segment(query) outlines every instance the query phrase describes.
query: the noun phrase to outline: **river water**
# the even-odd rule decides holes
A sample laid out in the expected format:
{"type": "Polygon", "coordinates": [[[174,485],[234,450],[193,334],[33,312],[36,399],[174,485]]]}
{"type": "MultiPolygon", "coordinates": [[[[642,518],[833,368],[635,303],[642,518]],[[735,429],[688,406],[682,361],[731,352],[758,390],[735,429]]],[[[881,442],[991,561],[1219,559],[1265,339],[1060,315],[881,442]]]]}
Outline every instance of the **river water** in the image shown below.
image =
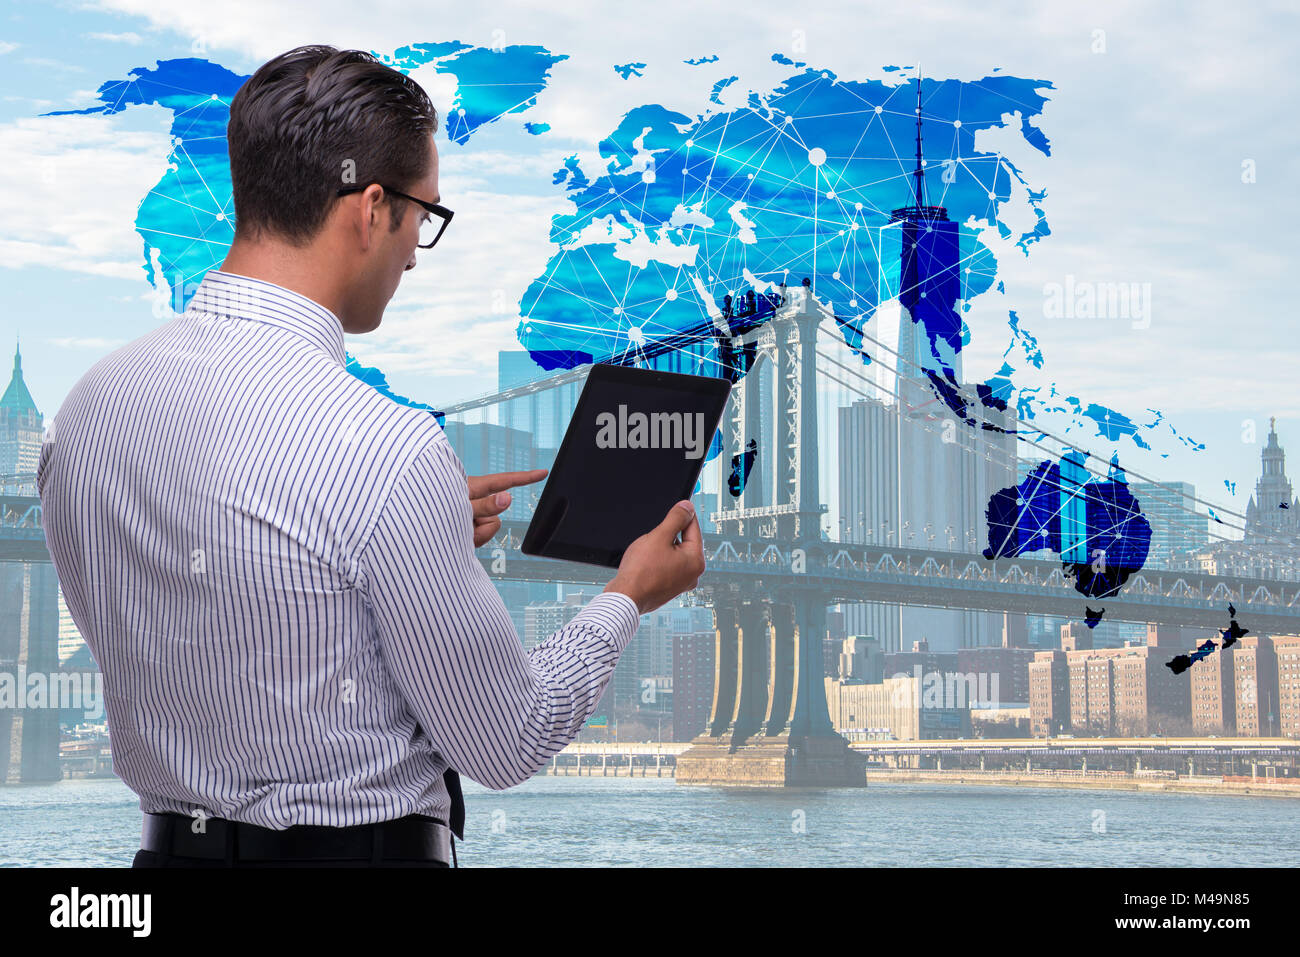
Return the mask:
{"type": "MultiPolygon", "coordinates": [[[[1012,866],[1300,866],[1300,843],[1294,840],[1300,801],[1270,798],[907,783],[874,784],[864,789],[744,791],[678,786],[672,778],[537,777],[517,787],[498,793],[464,779],[467,842],[457,844],[460,866],[1012,866]]],[[[137,797],[115,778],[0,788],[0,866],[126,866],[138,847],[140,820],[137,797]]]]}

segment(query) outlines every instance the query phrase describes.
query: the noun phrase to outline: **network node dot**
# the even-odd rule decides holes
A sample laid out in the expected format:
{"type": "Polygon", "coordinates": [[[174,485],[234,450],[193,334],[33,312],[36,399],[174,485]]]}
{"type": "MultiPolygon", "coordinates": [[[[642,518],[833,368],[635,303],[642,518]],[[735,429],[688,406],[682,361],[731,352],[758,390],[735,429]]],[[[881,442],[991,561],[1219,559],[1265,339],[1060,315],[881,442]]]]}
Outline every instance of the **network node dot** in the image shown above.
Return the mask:
{"type": "Polygon", "coordinates": [[[858,304],[856,298],[849,300],[849,308],[856,308],[858,304]]]}
{"type": "Polygon", "coordinates": [[[953,123],[954,128],[959,128],[962,126],[962,122],[959,120],[954,120],[953,123]]]}
{"type": "Polygon", "coordinates": [[[819,167],[825,163],[827,156],[825,150],[819,147],[815,147],[809,151],[809,162],[814,166],[819,167]]]}
{"type": "Polygon", "coordinates": [[[835,199],[835,194],[834,189],[826,192],[826,198],[831,199],[835,199]]]}
{"type": "Polygon", "coordinates": [[[839,280],[841,276],[841,275],[839,271],[835,271],[832,275],[832,279],[839,280]]]}
{"type": "Polygon", "coordinates": [[[873,109],[876,114],[882,114],[883,110],[882,106],[878,105],[873,109]]]}
{"type": "Polygon", "coordinates": [[[666,291],[665,296],[668,301],[672,301],[676,300],[678,294],[676,288],[668,288],[666,291]]]}

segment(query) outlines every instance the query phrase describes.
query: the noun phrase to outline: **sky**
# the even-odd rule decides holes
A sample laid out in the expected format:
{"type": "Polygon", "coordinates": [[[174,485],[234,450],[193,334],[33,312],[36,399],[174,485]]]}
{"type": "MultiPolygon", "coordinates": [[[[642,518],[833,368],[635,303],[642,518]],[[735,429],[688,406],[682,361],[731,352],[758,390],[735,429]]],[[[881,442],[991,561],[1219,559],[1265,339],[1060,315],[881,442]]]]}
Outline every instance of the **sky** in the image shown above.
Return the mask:
{"type": "MultiPolygon", "coordinates": [[[[407,43],[454,40],[478,45],[537,44],[562,55],[528,119],[552,127],[545,136],[531,136],[517,122],[486,125],[463,147],[440,138],[441,192],[457,219],[436,253],[405,276],[379,330],[346,343],[361,362],[383,368],[394,391],[435,405],[495,390],[497,350],[518,348],[516,305],[548,264],[550,219],[574,209],[551,175],[572,154],[592,169],[598,144],[635,107],[651,102],[695,116],[717,78],[741,77],[729,90],[769,89],[792,72],[770,58],[776,52],[850,79],[898,81],[884,67],[917,64],[926,76],[975,80],[994,71],[1049,80],[1053,88],[1036,122],[1051,144],[1050,157],[1030,147],[1014,128],[980,141],[983,149],[1002,148],[1044,196],[1051,234],[1025,254],[998,253],[1005,295],[977,298],[966,318],[973,335],[963,354],[967,379],[993,375],[1006,345],[1006,310],[1013,307],[1038,339],[1050,377],[1064,392],[1138,416],[1153,408],[1205,450],[1172,444],[1167,459],[1126,448],[1125,464],[1157,479],[1193,481],[1203,497],[1226,511],[1245,511],[1271,415],[1286,445],[1300,450],[1300,392],[1292,382],[1300,351],[1288,316],[1300,156],[1293,117],[1300,102],[1292,62],[1298,23],[1293,5],[966,3],[748,3],[658,2],[651,17],[597,3],[485,4],[441,11],[376,0],[359,24],[355,4],[128,2],[0,5],[0,149],[10,174],[0,179],[0,267],[6,302],[0,342],[21,340],[27,383],[47,420],[77,378],[96,360],[159,323],[134,224],[137,206],[168,166],[170,114],[158,107],[138,107],[109,116],[39,117],[43,113],[93,105],[97,86],[160,59],[201,55],[242,74],[290,47],[312,41],[389,53],[407,43]],[[1149,307],[1145,318],[1085,318],[1055,310],[1051,290],[1087,284],[1136,283],[1149,307]],[[647,64],[624,81],[613,66],[631,62],[647,64]],[[696,68],[682,61],[715,55],[718,61],[696,68]]],[[[455,79],[416,70],[437,106],[451,102],[455,79]]]]}

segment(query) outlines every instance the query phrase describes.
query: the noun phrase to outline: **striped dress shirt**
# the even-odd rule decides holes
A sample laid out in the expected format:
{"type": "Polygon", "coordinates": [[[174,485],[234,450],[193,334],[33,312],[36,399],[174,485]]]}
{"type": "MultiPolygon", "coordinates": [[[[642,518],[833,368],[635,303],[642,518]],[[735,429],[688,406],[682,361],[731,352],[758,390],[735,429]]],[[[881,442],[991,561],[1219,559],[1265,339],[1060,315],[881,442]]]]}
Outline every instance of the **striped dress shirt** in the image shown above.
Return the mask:
{"type": "Polygon", "coordinates": [[[208,273],[183,314],[96,362],[69,392],[45,437],[37,477],[47,543],[70,612],[102,672],[115,772],[139,795],[141,811],[215,816],[280,830],[298,824],[346,826],[422,813],[448,820],[450,799],[442,776],[448,765],[493,790],[524,782],[577,735],[595,708],[640,620],[636,603],[621,593],[600,593],[567,625],[526,654],[498,592],[475,555],[465,469],[432,414],[393,401],[346,371],[343,328],[335,314],[304,296],[267,282],[214,270],[208,273]]]}

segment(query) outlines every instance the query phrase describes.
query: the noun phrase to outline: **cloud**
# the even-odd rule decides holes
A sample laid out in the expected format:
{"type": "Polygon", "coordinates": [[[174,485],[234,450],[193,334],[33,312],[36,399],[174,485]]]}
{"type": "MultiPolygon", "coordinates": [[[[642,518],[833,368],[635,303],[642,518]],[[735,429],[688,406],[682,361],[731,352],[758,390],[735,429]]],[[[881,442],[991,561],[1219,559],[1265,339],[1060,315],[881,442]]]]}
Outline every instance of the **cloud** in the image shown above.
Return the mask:
{"type": "MultiPolygon", "coordinates": [[[[1039,156],[1014,129],[997,139],[1034,187],[1048,190],[1044,206],[1053,233],[1025,256],[1013,248],[998,248],[1007,295],[986,294],[973,308],[970,371],[993,362],[1007,343],[1006,310],[1016,308],[1048,357],[1044,376],[1067,390],[1140,417],[1142,408],[1195,409],[1290,396],[1297,349],[1285,323],[1293,297],[1278,250],[1289,250],[1300,201],[1289,185],[1300,171],[1287,118],[1296,112],[1298,86],[1290,68],[1296,13],[1283,4],[1261,5],[1249,16],[1221,3],[1099,3],[1081,7],[1010,2],[897,4],[865,11],[857,2],[829,2],[796,11],[783,1],[755,0],[743,10],[689,0],[659,0],[653,15],[585,0],[562,5],[468,10],[451,22],[412,15],[405,0],[372,0],[360,24],[351,0],[323,0],[306,8],[244,0],[216,6],[206,0],[101,0],[100,8],[137,17],[140,25],[201,41],[211,59],[244,70],[311,37],[340,46],[387,52],[413,41],[458,39],[470,43],[539,44],[570,58],[557,64],[534,109],[496,125],[549,122],[551,133],[508,141],[520,151],[500,150],[487,126],[461,150],[442,145],[444,194],[458,217],[434,255],[405,277],[382,328],[356,346],[402,370],[494,370],[495,348],[514,348],[514,318],[492,311],[493,289],[511,304],[545,266],[550,213],[565,210],[566,200],[548,185],[558,160],[576,151],[589,176],[599,165],[598,145],[628,110],[648,100],[693,116],[707,105],[708,90],[719,78],[741,76],[722,96],[732,104],[787,77],[793,69],[769,61],[775,51],[849,78],[892,78],[882,66],[920,64],[927,76],[972,79],[1003,71],[1050,80],[1056,85],[1039,124],[1052,143],[1052,157],[1039,156]],[[1042,287],[1069,274],[1085,280],[1151,282],[1155,314],[1150,329],[1045,319],[1042,287]],[[630,60],[648,63],[647,80],[623,84],[609,67],[630,60]],[[1258,166],[1258,184],[1241,183],[1241,163],[1248,158],[1258,166]],[[681,59],[717,53],[718,62],[690,68],[681,59]],[[1159,356],[1161,372],[1141,371],[1152,356],[1159,356]],[[1094,52],[1097,30],[1104,30],[1105,53],[1094,52]]],[[[91,198],[113,270],[139,272],[132,206],[152,183],[151,175],[126,180],[91,198]]],[[[9,180],[0,189],[0,211],[9,223],[19,203],[21,241],[75,253],[76,239],[30,213],[37,206],[9,180]]],[[[66,267],[90,272],[94,257],[72,255],[66,267]]],[[[448,104],[453,90],[445,78],[428,86],[448,104]]],[[[97,149],[133,154],[114,139],[97,149]]],[[[13,253],[38,258],[43,250],[20,247],[13,253]]]]}
{"type": "Polygon", "coordinates": [[[2,98],[7,102],[24,102],[28,104],[33,111],[47,111],[50,107],[54,105],[53,101],[46,99],[34,98],[16,95],[7,95],[2,98]]]}
{"type": "Polygon", "coordinates": [[[104,352],[115,349],[124,344],[129,340],[98,337],[59,337],[46,340],[51,344],[60,348],[89,349],[104,352]]]}
{"type": "Polygon", "coordinates": [[[44,57],[25,57],[22,62],[34,66],[46,69],[51,69],[69,71],[82,72],[86,72],[86,67],[78,64],[70,64],[62,61],[44,57]]]}
{"type": "Polygon", "coordinates": [[[498,351],[517,349],[518,302],[530,283],[544,271],[550,247],[543,239],[549,232],[550,216],[564,208],[564,200],[464,188],[452,170],[440,173],[440,189],[445,197],[455,197],[456,217],[436,249],[416,252],[417,266],[405,274],[378,330],[350,340],[349,346],[366,365],[378,365],[387,372],[419,372],[434,375],[476,375],[495,381],[498,351]]]}
{"type": "Polygon", "coordinates": [[[0,179],[0,218],[6,225],[0,237],[0,264],[13,270],[32,265],[116,278],[142,279],[142,240],[134,228],[138,203],[157,182],[165,169],[171,139],[164,133],[128,131],[117,117],[71,115],[21,119],[0,125],[0,155],[6,156],[6,176],[0,179]]]}
{"type": "Polygon", "coordinates": [[[123,43],[134,45],[139,45],[142,41],[142,37],[138,34],[134,32],[113,33],[105,32],[94,32],[84,35],[89,39],[99,40],[108,42],[123,43]]]}

